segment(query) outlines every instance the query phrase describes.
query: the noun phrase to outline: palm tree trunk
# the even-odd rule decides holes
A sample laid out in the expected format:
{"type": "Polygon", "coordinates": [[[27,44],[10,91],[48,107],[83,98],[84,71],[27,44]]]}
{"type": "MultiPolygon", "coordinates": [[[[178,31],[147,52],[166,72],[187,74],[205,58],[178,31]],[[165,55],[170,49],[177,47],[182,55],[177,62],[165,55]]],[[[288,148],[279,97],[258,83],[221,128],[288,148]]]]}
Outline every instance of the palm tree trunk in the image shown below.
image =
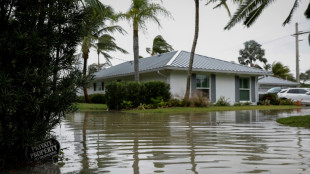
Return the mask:
{"type": "Polygon", "coordinates": [[[133,45],[134,59],[134,65],[135,77],[135,81],[138,82],[139,82],[139,42],[138,33],[138,29],[134,29],[133,32],[133,43],[134,41],[133,45]]]}
{"type": "Polygon", "coordinates": [[[184,99],[186,103],[187,102],[189,101],[190,91],[190,84],[192,72],[192,68],[194,60],[195,51],[198,39],[199,29],[199,0],[195,0],[195,31],[193,43],[191,52],[190,57],[188,72],[187,79],[186,91],[184,99]]]}
{"type": "MultiPolygon", "coordinates": [[[[84,53],[83,54],[84,63],[83,68],[83,78],[86,79],[87,73],[86,75],[87,66],[87,62],[89,50],[88,50],[84,53]]],[[[84,84],[83,89],[85,101],[87,103],[91,102],[89,100],[87,89],[87,85],[86,87],[84,84]]]]}

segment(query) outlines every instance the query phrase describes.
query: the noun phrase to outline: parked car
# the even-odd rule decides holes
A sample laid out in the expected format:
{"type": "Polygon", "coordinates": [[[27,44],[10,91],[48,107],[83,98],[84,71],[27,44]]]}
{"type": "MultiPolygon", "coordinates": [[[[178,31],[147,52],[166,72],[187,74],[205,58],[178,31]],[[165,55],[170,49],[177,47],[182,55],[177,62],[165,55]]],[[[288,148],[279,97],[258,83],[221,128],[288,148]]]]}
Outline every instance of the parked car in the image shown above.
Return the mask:
{"type": "Polygon", "coordinates": [[[310,88],[289,88],[281,91],[277,94],[280,99],[290,99],[294,101],[301,101],[302,104],[306,104],[309,105],[310,103],[310,88]]]}

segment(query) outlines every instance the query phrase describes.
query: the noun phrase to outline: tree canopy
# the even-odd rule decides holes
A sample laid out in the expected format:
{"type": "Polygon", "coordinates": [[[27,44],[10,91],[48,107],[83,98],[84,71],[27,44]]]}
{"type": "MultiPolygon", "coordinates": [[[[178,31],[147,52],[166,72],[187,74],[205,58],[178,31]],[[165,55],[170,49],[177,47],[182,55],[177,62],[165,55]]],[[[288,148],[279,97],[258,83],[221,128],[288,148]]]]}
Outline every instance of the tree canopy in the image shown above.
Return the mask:
{"type": "Polygon", "coordinates": [[[251,40],[244,43],[245,48],[240,50],[239,53],[240,56],[238,58],[239,63],[244,65],[248,65],[252,67],[256,67],[262,69],[257,63],[257,61],[263,62],[265,66],[267,62],[267,60],[265,57],[264,59],[265,53],[264,49],[262,49],[260,44],[253,40],[251,40]]]}
{"type": "Polygon", "coordinates": [[[72,103],[77,100],[76,93],[81,81],[81,75],[79,70],[75,67],[76,59],[75,54],[77,46],[80,40],[82,20],[84,17],[84,12],[80,8],[76,0],[46,0],[39,3],[35,0],[24,0],[20,1],[0,1],[0,71],[0,139],[0,168],[14,167],[21,164],[25,159],[25,147],[41,141],[51,136],[51,131],[56,124],[58,124],[73,107],[72,103]]]}
{"type": "Polygon", "coordinates": [[[153,43],[152,49],[150,48],[146,48],[146,50],[149,54],[153,56],[154,55],[156,55],[164,53],[173,51],[173,49],[171,45],[167,43],[167,41],[160,35],[159,35],[154,38],[153,43]]]}

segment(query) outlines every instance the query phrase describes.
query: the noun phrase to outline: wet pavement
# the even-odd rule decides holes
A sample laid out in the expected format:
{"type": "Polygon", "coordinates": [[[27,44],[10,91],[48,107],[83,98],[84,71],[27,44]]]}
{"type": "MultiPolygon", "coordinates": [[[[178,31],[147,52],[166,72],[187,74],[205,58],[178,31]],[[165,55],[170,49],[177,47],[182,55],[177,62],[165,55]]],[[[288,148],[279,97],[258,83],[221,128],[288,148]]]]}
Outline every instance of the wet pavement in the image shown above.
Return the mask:
{"type": "Polygon", "coordinates": [[[212,112],[200,114],[133,114],[102,112],[79,112],[69,115],[54,131],[64,153],[63,160],[58,162],[61,166],[54,164],[47,164],[24,170],[24,173],[110,173],[125,174],[129,173],[140,174],[165,173],[172,174],[195,173],[229,173],[310,173],[310,129],[288,127],[275,123],[277,118],[295,115],[310,115],[310,109],[297,109],[299,110],[245,111],[212,112]]]}

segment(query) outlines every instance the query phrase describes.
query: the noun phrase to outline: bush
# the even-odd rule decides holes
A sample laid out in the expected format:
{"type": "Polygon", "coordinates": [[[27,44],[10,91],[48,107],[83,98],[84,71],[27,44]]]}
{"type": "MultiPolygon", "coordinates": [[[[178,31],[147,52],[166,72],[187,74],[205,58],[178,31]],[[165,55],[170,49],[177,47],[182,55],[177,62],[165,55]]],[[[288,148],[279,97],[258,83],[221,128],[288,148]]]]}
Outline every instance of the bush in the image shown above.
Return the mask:
{"type": "Polygon", "coordinates": [[[192,107],[207,107],[210,103],[209,99],[207,97],[203,96],[204,95],[200,92],[195,92],[190,99],[189,104],[192,107]]]}
{"type": "Polygon", "coordinates": [[[163,105],[167,105],[166,101],[167,102],[171,97],[169,84],[162,82],[147,82],[143,83],[131,82],[111,82],[106,85],[106,103],[108,107],[112,110],[117,109],[115,110],[124,109],[129,109],[127,105],[123,103],[125,100],[127,104],[130,100],[131,108],[135,107],[142,106],[142,104],[151,105],[155,104],[157,106],[163,107],[163,105]]]}
{"type": "Polygon", "coordinates": [[[90,103],[101,104],[105,104],[106,103],[105,98],[105,94],[91,94],[90,96],[89,94],[90,103]]]}
{"type": "Polygon", "coordinates": [[[293,105],[294,104],[293,100],[289,99],[280,99],[279,105],[293,105]]]}
{"type": "Polygon", "coordinates": [[[251,102],[238,102],[234,103],[234,106],[248,106],[252,104],[251,102]]]}
{"type": "Polygon", "coordinates": [[[215,106],[230,106],[230,103],[229,103],[227,98],[226,100],[224,96],[221,96],[217,102],[216,101],[215,106]]]}
{"type": "Polygon", "coordinates": [[[266,93],[268,94],[264,94],[262,97],[262,100],[260,102],[261,104],[266,105],[268,104],[266,103],[269,103],[268,106],[269,104],[274,105],[279,105],[280,101],[277,96],[277,94],[271,93],[266,93]]]}

